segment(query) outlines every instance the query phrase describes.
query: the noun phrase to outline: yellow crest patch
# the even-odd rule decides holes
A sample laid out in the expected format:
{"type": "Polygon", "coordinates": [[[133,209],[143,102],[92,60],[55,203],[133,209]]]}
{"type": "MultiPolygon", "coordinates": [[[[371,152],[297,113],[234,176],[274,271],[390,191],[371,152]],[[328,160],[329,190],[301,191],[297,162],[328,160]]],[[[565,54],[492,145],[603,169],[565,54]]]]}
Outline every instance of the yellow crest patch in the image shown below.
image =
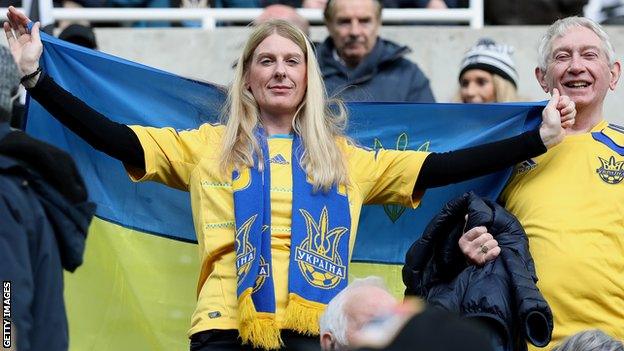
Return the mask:
{"type": "Polygon", "coordinates": [[[601,167],[595,170],[600,177],[603,181],[609,184],[617,184],[621,182],[624,178],[624,171],[623,169],[624,161],[616,161],[614,156],[611,156],[608,161],[598,156],[601,163],[601,167]]]}

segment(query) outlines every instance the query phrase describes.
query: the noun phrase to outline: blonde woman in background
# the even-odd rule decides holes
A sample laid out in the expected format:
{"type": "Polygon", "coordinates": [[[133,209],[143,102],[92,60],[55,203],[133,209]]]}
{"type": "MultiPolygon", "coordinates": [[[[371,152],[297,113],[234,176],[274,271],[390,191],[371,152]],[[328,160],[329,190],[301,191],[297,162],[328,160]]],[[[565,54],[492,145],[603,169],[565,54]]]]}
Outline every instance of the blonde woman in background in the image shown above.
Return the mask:
{"type": "Polygon", "coordinates": [[[517,101],[517,89],[518,75],[513,61],[511,56],[514,49],[509,46],[496,44],[493,40],[486,38],[481,38],[466,54],[462,60],[460,67],[459,82],[459,89],[453,101],[467,103],[485,103],[508,102],[517,101]]]}

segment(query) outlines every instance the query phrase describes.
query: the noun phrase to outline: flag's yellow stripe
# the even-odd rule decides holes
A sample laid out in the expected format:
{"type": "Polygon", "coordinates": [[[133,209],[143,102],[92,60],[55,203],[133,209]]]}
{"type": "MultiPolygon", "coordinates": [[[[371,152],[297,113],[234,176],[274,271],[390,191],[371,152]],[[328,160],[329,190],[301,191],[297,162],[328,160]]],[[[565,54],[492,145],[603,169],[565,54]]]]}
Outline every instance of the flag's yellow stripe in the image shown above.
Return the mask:
{"type": "Polygon", "coordinates": [[[363,278],[372,275],[383,278],[389,290],[397,299],[402,300],[404,295],[405,287],[402,281],[401,273],[403,265],[366,263],[359,263],[352,262],[349,267],[349,279],[350,281],[356,278],[363,278]]]}
{"type": "Polygon", "coordinates": [[[84,264],[73,274],[65,274],[65,295],[70,331],[70,351],[145,350],[188,350],[189,344],[186,333],[190,325],[190,318],[196,301],[195,292],[199,264],[198,260],[197,245],[172,240],[127,229],[96,218],[92,223],[87,241],[84,264]]]}

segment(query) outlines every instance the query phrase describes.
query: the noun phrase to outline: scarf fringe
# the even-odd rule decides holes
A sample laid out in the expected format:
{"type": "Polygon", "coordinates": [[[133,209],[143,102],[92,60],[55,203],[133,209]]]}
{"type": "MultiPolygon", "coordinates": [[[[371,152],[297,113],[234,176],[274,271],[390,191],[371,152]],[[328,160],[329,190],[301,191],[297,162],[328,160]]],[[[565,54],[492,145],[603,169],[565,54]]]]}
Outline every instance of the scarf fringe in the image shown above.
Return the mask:
{"type": "Polygon", "coordinates": [[[239,298],[239,320],[240,324],[239,333],[244,345],[249,343],[255,348],[260,348],[272,350],[281,348],[284,344],[281,338],[280,330],[277,325],[274,315],[269,313],[258,313],[254,305],[251,295],[253,289],[249,288],[242,293],[239,298]]]}
{"type": "Polygon", "coordinates": [[[290,293],[287,307],[285,313],[284,328],[296,331],[301,334],[311,336],[315,336],[319,335],[319,322],[321,315],[325,312],[326,305],[321,303],[307,300],[293,293],[290,293]]]}

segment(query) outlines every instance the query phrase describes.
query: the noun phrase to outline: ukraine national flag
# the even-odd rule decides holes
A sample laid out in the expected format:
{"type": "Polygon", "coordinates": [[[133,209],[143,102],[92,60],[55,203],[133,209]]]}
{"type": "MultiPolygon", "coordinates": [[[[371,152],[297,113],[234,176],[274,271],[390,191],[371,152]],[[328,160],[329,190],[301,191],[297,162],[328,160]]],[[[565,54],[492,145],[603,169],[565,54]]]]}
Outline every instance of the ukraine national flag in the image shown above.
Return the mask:
{"type": "MultiPolygon", "coordinates": [[[[92,224],[88,239],[84,265],[74,274],[66,275],[66,301],[70,326],[70,350],[188,350],[187,331],[194,306],[199,265],[188,194],[153,183],[131,183],[119,162],[94,150],[72,133],[65,129],[34,101],[29,100],[27,132],[69,151],[73,155],[89,189],[92,200],[98,204],[97,218],[92,224]]],[[[217,86],[183,78],[155,69],[69,44],[41,33],[45,48],[42,60],[43,67],[62,86],[105,115],[121,123],[188,129],[217,119],[225,93],[217,86]]],[[[365,147],[376,148],[445,151],[496,140],[517,134],[536,125],[544,103],[492,105],[369,103],[349,104],[351,117],[349,134],[365,147]]],[[[511,173],[507,171],[442,188],[428,190],[418,210],[411,210],[392,205],[367,207],[363,210],[351,268],[352,275],[382,274],[398,295],[402,290],[399,273],[406,249],[417,238],[428,221],[446,201],[470,189],[490,198],[496,198],[511,173]]]]}

